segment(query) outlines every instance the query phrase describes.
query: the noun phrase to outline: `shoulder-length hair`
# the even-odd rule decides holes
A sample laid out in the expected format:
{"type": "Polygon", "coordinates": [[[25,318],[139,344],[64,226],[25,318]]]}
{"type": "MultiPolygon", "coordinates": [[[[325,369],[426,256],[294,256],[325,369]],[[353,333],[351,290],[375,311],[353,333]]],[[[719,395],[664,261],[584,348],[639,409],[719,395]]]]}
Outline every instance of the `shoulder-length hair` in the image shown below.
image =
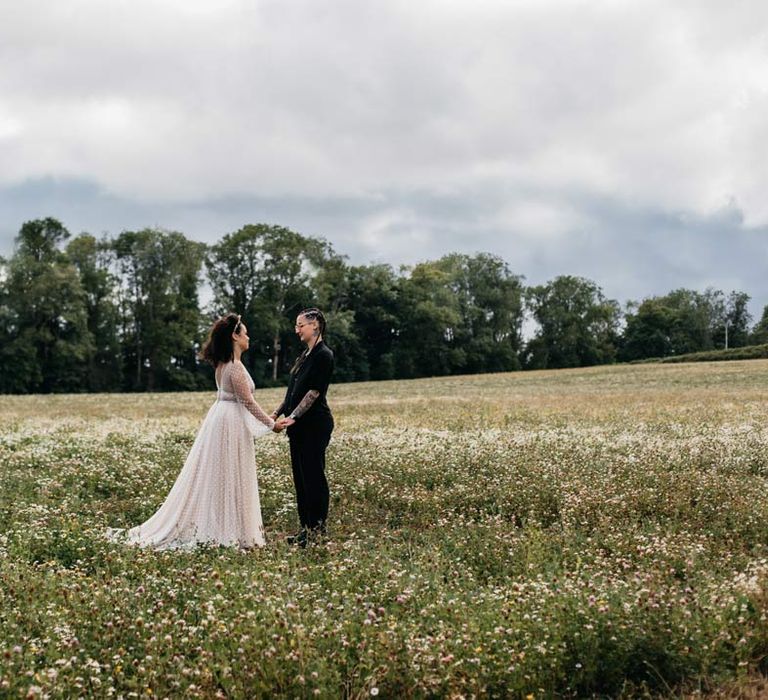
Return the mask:
{"type": "Polygon", "coordinates": [[[215,367],[220,363],[231,361],[234,357],[234,347],[232,335],[240,332],[241,326],[241,315],[229,313],[216,321],[211,328],[199,355],[200,359],[208,362],[215,367]]]}

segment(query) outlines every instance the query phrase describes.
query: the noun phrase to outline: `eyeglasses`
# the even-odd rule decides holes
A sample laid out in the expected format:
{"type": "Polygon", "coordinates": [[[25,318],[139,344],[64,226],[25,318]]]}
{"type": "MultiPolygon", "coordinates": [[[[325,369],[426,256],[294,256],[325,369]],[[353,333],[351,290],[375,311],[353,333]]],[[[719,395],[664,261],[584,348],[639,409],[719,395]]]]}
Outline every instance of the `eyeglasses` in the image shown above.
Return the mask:
{"type": "MultiPolygon", "coordinates": [[[[299,314],[299,318],[300,317],[306,318],[309,322],[315,322],[320,323],[321,313],[316,309],[309,309],[299,314]]],[[[304,326],[310,324],[306,323],[299,323],[295,325],[295,329],[297,332],[304,326]]]]}

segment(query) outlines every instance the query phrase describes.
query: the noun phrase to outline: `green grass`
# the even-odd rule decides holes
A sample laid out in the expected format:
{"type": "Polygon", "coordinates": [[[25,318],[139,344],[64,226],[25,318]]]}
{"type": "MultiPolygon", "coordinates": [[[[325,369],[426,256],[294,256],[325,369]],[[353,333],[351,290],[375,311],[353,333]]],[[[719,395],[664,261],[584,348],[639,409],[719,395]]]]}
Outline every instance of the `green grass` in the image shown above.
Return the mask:
{"type": "MultiPolygon", "coordinates": [[[[104,528],[137,525],[157,509],[175,478],[214,394],[2,397],[0,444],[0,696],[187,697],[613,697],[670,696],[742,685],[768,669],[768,361],[681,365],[640,365],[333,386],[329,398],[338,422],[328,457],[332,494],[330,542],[302,552],[282,543],[296,525],[286,439],[273,435],[255,443],[268,546],[252,553],[210,548],[188,553],[154,553],[107,543],[100,536],[104,528]]],[[[271,410],[280,393],[269,389],[256,395],[271,410]]]]}

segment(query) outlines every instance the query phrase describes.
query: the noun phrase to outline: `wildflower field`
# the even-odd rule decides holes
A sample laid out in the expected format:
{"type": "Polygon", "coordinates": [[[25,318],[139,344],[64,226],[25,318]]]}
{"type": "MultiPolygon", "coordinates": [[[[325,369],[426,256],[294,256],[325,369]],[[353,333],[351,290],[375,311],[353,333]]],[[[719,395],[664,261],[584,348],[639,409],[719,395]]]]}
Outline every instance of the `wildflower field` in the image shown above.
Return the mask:
{"type": "MultiPolygon", "coordinates": [[[[156,553],[109,543],[100,538],[104,528],[137,525],[157,509],[174,480],[215,393],[0,397],[0,697],[414,697],[675,697],[750,687],[768,668],[768,360],[680,365],[639,365],[332,386],[328,397],[338,424],[328,455],[332,499],[329,541],[302,551],[286,545],[283,537],[297,527],[286,437],[274,435],[258,440],[255,448],[268,546],[252,553],[206,547],[190,553],[156,553]]],[[[264,390],[256,398],[271,411],[281,391],[264,390]]]]}

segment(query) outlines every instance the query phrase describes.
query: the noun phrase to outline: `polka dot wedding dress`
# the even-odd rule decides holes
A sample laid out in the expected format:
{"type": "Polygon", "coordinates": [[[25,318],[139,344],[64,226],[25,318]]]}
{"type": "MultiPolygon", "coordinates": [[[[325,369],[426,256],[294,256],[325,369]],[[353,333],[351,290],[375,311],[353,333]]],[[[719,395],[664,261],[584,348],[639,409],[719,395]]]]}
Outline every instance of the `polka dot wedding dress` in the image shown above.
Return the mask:
{"type": "Polygon", "coordinates": [[[275,423],[253,399],[254,383],[244,365],[239,360],[221,364],[216,369],[217,399],[208,411],[180,473],[162,505],[147,521],[128,530],[109,528],[105,536],[111,540],[160,550],[193,548],[200,543],[238,546],[245,548],[264,545],[265,541],[262,521],[253,438],[269,434],[275,423]]]}

